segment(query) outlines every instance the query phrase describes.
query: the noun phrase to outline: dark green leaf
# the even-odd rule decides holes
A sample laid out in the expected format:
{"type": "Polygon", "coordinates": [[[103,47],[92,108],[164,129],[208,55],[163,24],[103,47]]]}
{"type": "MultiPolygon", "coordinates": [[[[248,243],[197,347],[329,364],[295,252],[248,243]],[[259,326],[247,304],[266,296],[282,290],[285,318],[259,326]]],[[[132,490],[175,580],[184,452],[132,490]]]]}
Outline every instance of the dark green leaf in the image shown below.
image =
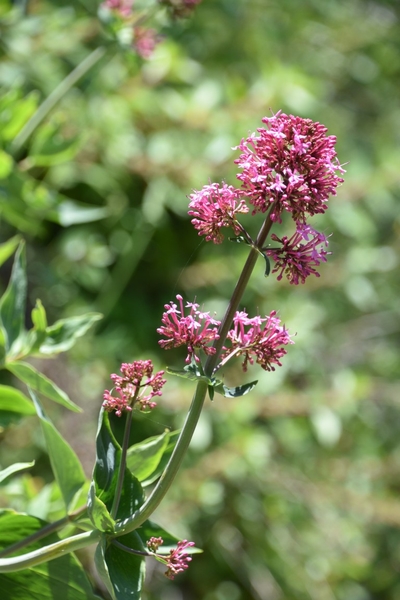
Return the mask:
{"type": "MultiPolygon", "coordinates": [[[[136,531],[142,540],[144,547],[147,541],[152,537],[161,537],[163,540],[163,545],[159,547],[157,553],[162,554],[168,554],[171,549],[175,548],[180,539],[174,536],[157,524],[150,520],[146,520],[136,531]]],[[[117,538],[118,540],[121,538],[117,538]]]]}
{"type": "MultiPolygon", "coordinates": [[[[9,573],[0,573],[0,580],[1,600],[98,600],[93,591],[83,568],[72,552],[55,560],[37,565],[31,568],[9,573]]],[[[0,511],[0,549],[3,549],[42,529],[47,523],[35,517],[17,513],[10,510],[0,511]]],[[[33,543],[26,547],[23,552],[36,550],[43,545],[43,539],[33,543]]],[[[59,540],[56,534],[45,537],[45,544],[53,543],[59,540]]]]}
{"type": "Polygon", "coordinates": [[[26,272],[26,268],[25,245],[23,241],[19,244],[15,257],[11,276],[9,284],[0,301],[0,324],[5,335],[7,353],[9,353],[13,345],[24,331],[24,325],[26,302],[26,291],[27,287],[26,272]]]}
{"type": "Polygon", "coordinates": [[[19,379],[31,388],[57,403],[75,412],[81,412],[81,409],[74,403],[70,400],[66,393],[62,390],[53,382],[44,375],[35,369],[32,365],[22,362],[15,362],[6,364],[6,369],[11,372],[19,379]]]}
{"type": "Polygon", "coordinates": [[[83,336],[94,323],[102,318],[101,313],[88,313],[84,315],[60,320],[46,329],[46,339],[41,345],[39,349],[40,354],[50,355],[66,351],[71,348],[79,337],[83,336]]]}
{"type": "MultiPolygon", "coordinates": [[[[112,544],[106,548],[104,555],[105,562],[107,566],[109,578],[113,586],[116,600],[140,600],[145,574],[145,557],[130,553],[112,544]]],[[[140,551],[145,551],[146,549],[143,545],[140,537],[135,531],[126,535],[117,538],[118,542],[122,543],[129,548],[140,551]]]]}
{"type": "Polygon", "coordinates": [[[244,395],[251,391],[256,385],[259,381],[255,381],[248,383],[241,386],[232,387],[232,388],[226,386],[220,382],[214,386],[215,391],[220,394],[226,397],[230,398],[239,397],[244,395]]]}
{"type": "Polygon", "coordinates": [[[238,235],[240,236],[232,237],[234,236],[227,238],[230,240],[228,241],[239,243],[244,243],[248,245],[250,245],[250,243],[244,236],[238,235]]]}
{"type": "Polygon", "coordinates": [[[143,481],[147,479],[155,472],[168,445],[169,441],[169,432],[166,432],[161,435],[149,438],[144,441],[134,445],[129,448],[127,454],[127,467],[139,481],[143,481]]]}
{"type": "MultiPolygon", "coordinates": [[[[96,495],[106,506],[110,512],[113,504],[118,477],[118,473],[121,459],[121,448],[116,439],[111,429],[108,413],[102,409],[100,413],[98,430],[96,440],[96,461],[93,476],[93,480],[95,485],[96,495]]],[[[127,518],[137,511],[144,501],[144,495],[142,487],[139,481],[131,473],[128,469],[125,469],[125,473],[121,497],[115,520],[127,518]]]]}
{"type": "Polygon", "coordinates": [[[76,454],[70,446],[57,430],[45,414],[38,398],[32,390],[29,390],[40,420],[54,476],[60,489],[66,508],[67,512],[73,509],[76,498],[86,481],[82,466],[76,454]]]}
{"type": "Polygon", "coordinates": [[[107,565],[105,559],[105,552],[108,542],[105,536],[100,542],[96,548],[94,558],[96,569],[112,600],[116,600],[113,584],[111,580],[107,565]]]}
{"type": "Polygon", "coordinates": [[[271,271],[271,266],[269,258],[265,253],[262,253],[263,258],[264,256],[265,262],[265,277],[269,276],[271,271]]]}
{"type": "Polygon", "coordinates": [[[201,363],[192,358],[191,363],[185,366],[184,369],[176,369],[168,367],[166,369],[167,373],[174,375],[191,380],[202,380],[210,382],[209,378],[205,376],[203,368],[201,363]]]}

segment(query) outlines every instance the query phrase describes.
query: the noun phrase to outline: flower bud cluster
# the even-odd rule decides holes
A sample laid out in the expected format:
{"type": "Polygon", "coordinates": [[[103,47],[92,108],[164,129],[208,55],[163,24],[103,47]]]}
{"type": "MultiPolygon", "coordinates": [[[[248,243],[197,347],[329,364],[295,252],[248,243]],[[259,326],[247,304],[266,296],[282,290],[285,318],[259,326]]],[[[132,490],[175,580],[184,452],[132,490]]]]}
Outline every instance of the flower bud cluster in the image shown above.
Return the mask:
{"type": "Polygon", "coordinates": [[[105,390],[103,397],[103,406],[106,411],[110,412],[115,411],[117,416],[121,416],[124,411],[131,411],[133,406],[137,403],[142,411],[156,407],[156,402],[152,400],[155,396],[161,396],[161,390],[166,381],[163,377],[165,371],[160,371],[153,375],[153,365],[151,360],[139,360],[132,363],[122,363],[120,370],[123,375],[112,374],[110,377],[115,385],[112,391],[105,390]],[[113,395],[114,390],[119,396],[113,395]]]}

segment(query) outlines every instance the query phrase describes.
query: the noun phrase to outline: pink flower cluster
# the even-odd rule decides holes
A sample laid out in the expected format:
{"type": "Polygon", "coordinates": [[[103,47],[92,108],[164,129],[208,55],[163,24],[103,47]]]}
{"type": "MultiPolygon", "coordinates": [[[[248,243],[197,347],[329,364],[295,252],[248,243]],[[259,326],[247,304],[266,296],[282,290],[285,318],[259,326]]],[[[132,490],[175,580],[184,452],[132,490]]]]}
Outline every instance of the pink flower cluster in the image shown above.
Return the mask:
{"type": "Polygon", "coordinates": [[[245,311],[237,311],[233,320],[234,326],[228,333],[227,338],[231,343],[230,348],[224,348],[225,352],[222,356],[222,363],[225,363],[231,356],[244,356],[244,361],[242,365],[243,370],[247,371],[248,363],[253,364],[255,360],[265,371],[275,371],[275,365],[281,366],[280,360],[287,352],[284,346],[294,343],[291,339],[287,330],[282,326],[274,311],[264,318],[257,316],[250,319],[245,311]]]}
{"type": "MultiPolygon", "coordinates": [[[[176,575],[187,569],[192,559],[187,553],[186,549],[195,545],[194,542],[190,542],[186,540],[178,541],[177,548],[170,550],[169,556],[157,555],[157,559],[168,567],[165,574],[169,579],[173,580],[176,575]]],[[[156,553],[160,545],[164,544],[161,537],[156,538],[152,536],[146,543],[147,546],[152,553],[156,553]]]]}
{"type": "Polygon", "coordinates": [[[186,344],[188,353],[186,359],[186,363],[190,363],[192,356],[199,363],[199,359],[194,351],[201,348],[206,354],[213,354],[216,350],[208,345],[218,338],[218,329],[220,322],[211,317],[208,312],[199,311],[199,305],[195,303],[187,303],[186,308],[190,309],[189,314],[185,315],[185,309],[183,305],[183,299],[181,295],[176,296],[179,303],[179,309],[177,304],[171,302],[165,305],[165,311],[162,317],[162,327],[158,328],[157,332],[168,339],[158,341],[162,348],[168,349],[186,344]]]}
{"type": "Polygon", "coordinates": [[[328,241],[325,235],[315,230],[309,226],[298,223],[295,234],[289,239],[285,236],[279,238],[274,234],[270,235],[272,240],[280,243],[282,247],[265,249],[265,254],[270,257],[276,262],[272,272],[279,272],[277,279],[281,280],[284,273],[291,284],[295,284],[304,283],[307,277],[312,274],[320,276],[314,267],[318,266],[322,262],[326,262],[326,257],[329,253],[323,248],[328,246],[328,241]]]}
{"type": "Polygon", "coordinates": [[[274,117],[261,119],[268,127],[256,129],[259,135],[254,134],[242,140],[238,147],[243,152],[235,162],[243,172],[236,177],[242,182],[242,189],[254,207],[253,214],[266,211],[272,206],[271,219],[280,222],[283,210],[290,212],[294,220],[304,222],[307,214],[312,215],[325,212],[329,195],[336,195],[336,188],[343,180],[335,171],[342,173],[343,169],[338,162],[335,150],[336,136],[326,136],[327,128],[318,122],[278,112],[274,117]]]}
{"type": "Polygon", "coordinates": [[[160,371],[153,375],[153,365],[151,360],[139,360],[132,363],[122,363],[120,370],[123,375],[112,374],[110,377],[114,384],[114,389],[110,391],[106,389],[103,396],[103,406],[106,411],[110,412],[115,411],[117,416],[121,416],[123,411],[131,411],[134,404],[137,403],[140,405],[140,410],[152,409],[156,406],[156,402],[151,399],[157,396],[161,396],[161,390],[166,381],[163,377],[164,371],[160,371]],[[119,394],[116,397],[112,395],[114,390],[119,394]]]}
{"type": "Polygon", "coordinates": [[[313,229],[306,224],[306,217],[325,212],[329,195],[336,195],[337,186],[344,181],[340,175],[345,172],[338,161],[335,150],[336,136],[327,136],[327,128],[318,122],[278,112],[275,116],[261,120],[266,126],[259,129],[241,142],[237,148],[241,150],[241,154],[235,162],[242,171],[236,176],[242,183],[241,189],[225,184],[221,187],[215,183],[204,186],[202,190],[193,192],[190,196],[189,211],[194,227],[209,241],[220,243],[223,239],[221,227],[231,227],[236,235],[244,233],[247,240],[251,239],[237,220],[237,214],[249,212],[245,200],[254,206],[252,214],[267,213],[272,222],[281,223],[283,211],[289,212],[296,224],[296,233],[292,238],[272,236],[275,242],[282,244],[282,248],[269,250],[265,253],[278,262],[273,272],[280,271],[279,280],[284,272],[291,283],[303,283],[308,275],[317,273],[314,267],[326,260],[327,251],[316,248],[327,244],[326,237],[313,229]]]}
{"type": "Polygon", "coordinates": [[[249,210],[244,199],[240,199],[241,192],[233,187],[224,183],[221,188],[217,182],[209,185],[204,186],[202,190],[196,191],[189,196],[190,201],[188,214],[194,217],[191,222],[199,232],[199,235],[205,235],[207,241],[212,241],[217,244],[222,242],[223,238],[221,231],[221,227],[231,227],[237,236],[242,231],[241,227],[237,220],[235,215],[239,213],[247,213],[249,210]]]}
{"type": "Polygon", "coordinates": [[[105,8],[114,12],[123,18],[127,18],[131,16],[133,8],[134,0],[105,0],[101,5],[101,7],[105,8]]]}

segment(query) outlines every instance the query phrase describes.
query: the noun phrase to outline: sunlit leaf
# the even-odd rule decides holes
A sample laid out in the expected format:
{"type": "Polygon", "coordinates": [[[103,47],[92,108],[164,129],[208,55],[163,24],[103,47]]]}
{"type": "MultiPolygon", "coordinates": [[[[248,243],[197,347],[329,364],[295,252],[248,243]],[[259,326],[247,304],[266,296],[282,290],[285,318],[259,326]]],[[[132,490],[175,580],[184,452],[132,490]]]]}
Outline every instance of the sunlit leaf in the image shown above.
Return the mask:
{"type": "Polygon", "coordinates": [[[141,482],[147,479],[155,472],[168,445],[169,441],[169,432],[165,432],[159,436],[152,437],[130,447],[127,453],[127,466],[132,473],[141,482]]]}
{"type": "Polygon", "coordinates": [[[21,238],[18,234],[0,245],[0,266],[13,254],[21,241],[21,238]]]}
{"type": "Polygon", "coordinates": [[[81,409],[69,399],[68,395],[53,382],[31,365],[20,361],[18,362],[7,363],[6,368],[27,385],[31,388],[57,403],[75,412],[81,412],[81,409]]]}
{"type": "Polygon", "coordinates": [[[29,390],[36,409],[37,414],[40,420],[46,443],[46,446],[54,476],[61,491],[67,512],[73,509],[76,497],[85,483],[86,479],[82,466],[76,454],[68,443],[57,430],[45,414],[38,398],[32,390],[29,390]]]}
{"type": "Polygon", "coordinates": [[[15,463],[12,465],[1,471],[0,472],[0,482],[1,482],[11,475],[17,472],[25,470],[35,465],[35,461],[31,461],[33,462],[25,463],[15,463]]]}
{"type": "MultiPolygon", "coordinates": [[[[139,555],[127,552],[111,543],[106,549],[104,553],[104,559],[107,566],[109,578],[113,586],[116,600],[140,600],[145,574],[145,558],[139,555]]],[[[139,535],[134,530],[134,532],[118,537],[117,541],[129,548],[135,550],[142,551],[146,550],[139,535]]]]}

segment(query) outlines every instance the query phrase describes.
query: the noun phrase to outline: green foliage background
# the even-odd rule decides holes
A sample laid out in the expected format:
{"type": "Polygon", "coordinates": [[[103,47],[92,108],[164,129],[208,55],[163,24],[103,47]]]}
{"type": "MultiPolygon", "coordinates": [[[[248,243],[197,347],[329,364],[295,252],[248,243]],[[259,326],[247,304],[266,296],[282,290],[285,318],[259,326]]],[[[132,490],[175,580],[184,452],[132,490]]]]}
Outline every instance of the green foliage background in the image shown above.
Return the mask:
{"type": "MultiPolygon", "coordinates": [[[[327,214],[313,221],[326,233],[332,233],[329,262],[317,277],[296,288],[264,277],[261,263],[249,286],[243,305],[266,315],[274,308],[296,337],[281,369],[274,373],[249,372],[249,380],[259,378],[258,388],[242,399],[217,399],[206,407],[185,467],[156,517],[159,522],[203,548],[186,573],[170,583],[158,568],[147,577],[145,598],[171,600],[395,600],[400,597],[400,478],[399,291],[400,5],[394,0],[303,0],[203,0],[190,20],[172,23],[160,16],[158,23],[165,38],[149,61],[143,62],[133,54],[112,49],[67,93],[21,148],[13,141],[40,104],[90,52],[110,41],[96,16],[97,2],[26,2],[26,16],[5,0],[0,3],[0,183],[1,243],[19,231],[27,239],[30,304],[40,297],[51,320],[95,310],[106,315],[94,334],[84,337],[68,356],[41,366],[85,411],[85,419],[48,407],[90,472],[94,457],[94,431],[102,393],[120,362],[143,358],[179,367],[184,353],[164,353],[157,347],[157,333],[163,305],[179,292],[221,315],[245,259],[246,249],[227,242],[220,246],[201,243],[187,216],[187,194],[213,180],[235,184],[234,145],[261,125],[261,118],[279,109],[324,123],[338,139],[338,154],[348,173],[327,214]]],[[[16,461],[38,461],[31,473],[0,489],[0,502],[43,518],[56,516],[60,500],[50,482],[50,472],[40,436],[29,418],[3,431],[0,458],[3,468],[16,461]]],[[[157,413],[137,418],[133,442],[179,426],[190,401],[191,385],[171,379],[157,413]]],[[[2,292],[9,278],[9,263],[2,268],[2,292]]],[[[226,374],[233,384],[242,383],[237,371],[226,374]]]]}

